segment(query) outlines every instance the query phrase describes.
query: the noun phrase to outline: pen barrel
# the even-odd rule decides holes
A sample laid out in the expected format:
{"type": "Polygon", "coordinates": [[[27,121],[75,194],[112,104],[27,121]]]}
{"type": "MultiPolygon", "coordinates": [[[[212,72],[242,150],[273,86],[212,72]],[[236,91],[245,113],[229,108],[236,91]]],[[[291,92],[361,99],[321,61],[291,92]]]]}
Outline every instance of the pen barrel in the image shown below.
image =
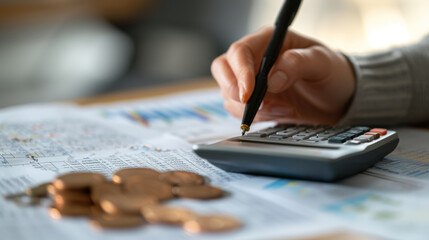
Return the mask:
{"type": "Polygon", "coordinates": [[[268,75],[259,73],[256,77],[255,86],[254,90],[245,107],[244,113],[243,115],[242,124],[250,125],[254,119],[255,116],[264,98],[265,94],[267,90],[267,76],[268,75]]]}
{"type": "MultiPolygon", "coordinates": [[[[286,0],[280,12],[275,24],[276,26],[269,42],[257,75],[255,79],[255,85],[254,90],[245,107],[242,121],[242,125],[250,126],[263,100],[267,90],[267,80],[269,73],[277,58],[281,50],[289,26],[292,22],[300,5],[301,0],[286,0]]],[[[244,128],[243,134],[247,130],[244,128]]]]}
{"type": "Polygon", "coordinates": [[[286,27],[290,25],[294,19],[299,7],[300,7],[301,1],[302,0],[286,0],[281,9],[277,19],[276,20],[275,25],[278,27],[282,27],[282,28],[286,27]]]}

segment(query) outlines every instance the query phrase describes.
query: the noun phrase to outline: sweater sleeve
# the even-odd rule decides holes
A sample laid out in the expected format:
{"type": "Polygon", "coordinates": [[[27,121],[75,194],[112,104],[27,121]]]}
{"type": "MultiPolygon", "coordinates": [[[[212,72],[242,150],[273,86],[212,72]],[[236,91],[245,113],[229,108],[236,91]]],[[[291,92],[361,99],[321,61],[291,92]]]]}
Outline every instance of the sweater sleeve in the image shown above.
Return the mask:
{"type": "Polygon", "coordinates": [[[343,125],[355,125],[359,124],[370,125],[384,125],[424,123],[429,123],[429,36],[416,44],[404,47],[391,49],[391,50],[364,56],[347,56],[354,69],[356,78],[356,88],[355,93],[348,110],[340,122],[343,125]]]}

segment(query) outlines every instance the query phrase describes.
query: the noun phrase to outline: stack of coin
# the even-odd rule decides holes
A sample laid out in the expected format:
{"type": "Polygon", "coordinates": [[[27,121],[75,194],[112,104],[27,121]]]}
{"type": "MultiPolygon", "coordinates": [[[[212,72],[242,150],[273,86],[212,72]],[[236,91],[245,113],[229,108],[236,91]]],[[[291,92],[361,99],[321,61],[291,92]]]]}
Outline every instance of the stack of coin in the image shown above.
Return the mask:
{"type": "Polygon", "coordinates": [[[128,228],[141,226],[146,223],[175,225],[182,226],[185,230],[193,233],[204,232],[217,232],[233,230],[240,226],[240,221],[227,216],[203,216],[186,209],[163,205],[167,201],[174,198],[209,199],[221,198],[224,194],[223,190],[217,187],[207,185],[204,177],[195,173],[184,171],[174,171],[160,172],[147,168],[131,168],[118,170],[112,175],[112,181],[106,180],[102,174],[88,172],[72,173],[59,176],[48,186],[48,190],[54,200],[50,210],[51,217],[58,218],[65,216],[86,216],[91,218],[91,224],[97,228],[128,228]]]}
{"type": "Polygon", "coordinates": [[[90,195],[91,187],[95,185],[100,184],[106,181],[105,177],[99,173],[85,172],[81,172],[77,173],[70,173],[57,177],[47,188],[53,199],[53,203],[49,210],[51,216],[55,218],[59,218],[62,216],[90,216],[92,210],[93,202],[90,195]]]}

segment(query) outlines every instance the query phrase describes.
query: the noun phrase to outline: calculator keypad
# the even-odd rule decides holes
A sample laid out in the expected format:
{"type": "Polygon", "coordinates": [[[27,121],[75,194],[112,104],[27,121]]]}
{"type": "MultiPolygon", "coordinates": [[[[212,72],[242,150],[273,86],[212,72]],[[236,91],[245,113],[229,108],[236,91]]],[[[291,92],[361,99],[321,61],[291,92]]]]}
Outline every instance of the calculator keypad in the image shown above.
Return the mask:
{"type": "Polygon", "coordinates": [[[356,145],[367,143],[379,138],[387,133],[387,129],[377,128],[372,129],[369,127],[364,126],[346,127],[338,127],[320,126],[316,127],[312,126],[296,125],[281,125],[274,127],[254,132],[249,133],[241,138],[242,140],[259,142],[265,140],[264,142],[282,143],[293,144],[295,143],[299,145],[303,144],[307,145],[317,143],[339,144],[356,145]]]}

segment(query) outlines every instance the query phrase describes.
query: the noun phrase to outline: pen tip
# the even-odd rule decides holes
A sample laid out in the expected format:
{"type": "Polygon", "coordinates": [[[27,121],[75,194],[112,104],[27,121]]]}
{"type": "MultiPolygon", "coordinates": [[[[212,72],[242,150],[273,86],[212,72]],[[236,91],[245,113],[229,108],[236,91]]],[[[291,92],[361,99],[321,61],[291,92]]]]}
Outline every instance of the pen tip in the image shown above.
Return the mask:
{"type": "Polygon", "coordinates": [[[242,124],[240,128],[241,128],[242,132],[242,136],[244,136],[244,134],[248,131],[249,131],[250,128],[249,125],[245,124],[242,124]]]}

